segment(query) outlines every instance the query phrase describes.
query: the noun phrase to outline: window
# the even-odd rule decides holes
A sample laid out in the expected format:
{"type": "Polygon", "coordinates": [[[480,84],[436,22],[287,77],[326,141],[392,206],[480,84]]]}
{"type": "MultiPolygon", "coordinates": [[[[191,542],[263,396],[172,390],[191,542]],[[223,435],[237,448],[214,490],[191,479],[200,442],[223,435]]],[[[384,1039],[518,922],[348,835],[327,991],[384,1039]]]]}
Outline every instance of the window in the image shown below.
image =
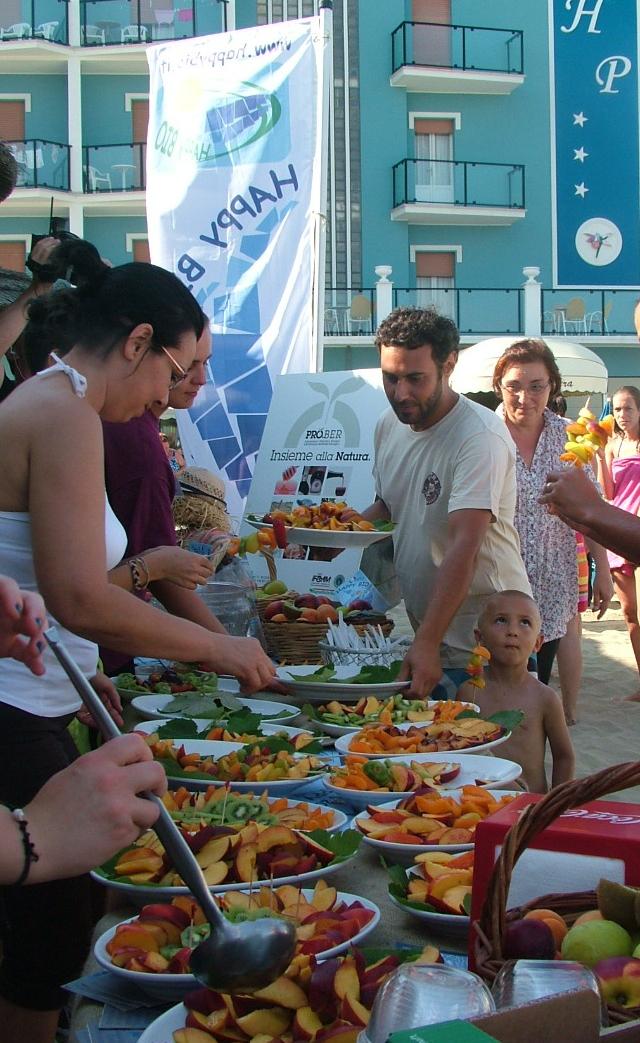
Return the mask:
{"type": "Polygon", "coordinates": [[[455,254],[449,251],[445,252],[425,251],[416,253],[415,259],[416,269],[416,305],[421,308],[434,307],[440,314],[455,320],[456,316],[455,299],[455,254]]]}
{"type": "Polygon", "coordinates": [[[23,237],[22,239],[0,241],[0,267],[25,274],[26,248],[26,243],[23,237]]]}
{"type": "Polygon", "coordinates": [[[137,262],[143,262],[150,263],[150,254],[148,240],[146,239],[134,239],[132,244],[133,248],[133,260],[137,262]]]}
{"type": "Polygon", "coordinates": [[[454,201],[453,129],[453,122],[448,119],[437,120],[433,119],[416,119],[414,125],[415,139],[415,197],[417,202],[450,203],[454,201]]]}
{"type": "Polygon", "coordinates": [[[414,64],[441,67],[451,67],[451,31],[449,27],[451,20],[451,7],[450,0],[412,0],[412,21],[420,23],[433,23],[415,26],[413,30],[413,60],[414,64]]]}

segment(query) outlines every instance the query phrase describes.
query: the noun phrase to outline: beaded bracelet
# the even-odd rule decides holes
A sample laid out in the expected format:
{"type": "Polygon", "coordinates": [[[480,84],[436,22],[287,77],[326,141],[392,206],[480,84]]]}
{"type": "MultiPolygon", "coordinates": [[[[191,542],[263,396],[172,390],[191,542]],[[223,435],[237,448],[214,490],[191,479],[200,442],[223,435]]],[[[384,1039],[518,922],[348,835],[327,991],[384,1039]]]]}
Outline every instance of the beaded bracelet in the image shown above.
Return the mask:
{"type": "Polygon", "coordinates": [[[39,857],[31,840],[28,830],[28,823],[23,810],[20,807],[11,811],[12,816],[16,822],[20,830],[24,854],[24,864],[21,873],[19,877],[12,886],[21,886],[27,879],[32,863],[39,861],[39,857]]]}
{"type": "Polygon", "coordinates": [[[145,591],[148,586],[150,578],[148,568],[144,558],[140,557],[134,557],[128,560],[128,564],[131,572],[133,587],[135,591],[140,592],[145,591]]]}

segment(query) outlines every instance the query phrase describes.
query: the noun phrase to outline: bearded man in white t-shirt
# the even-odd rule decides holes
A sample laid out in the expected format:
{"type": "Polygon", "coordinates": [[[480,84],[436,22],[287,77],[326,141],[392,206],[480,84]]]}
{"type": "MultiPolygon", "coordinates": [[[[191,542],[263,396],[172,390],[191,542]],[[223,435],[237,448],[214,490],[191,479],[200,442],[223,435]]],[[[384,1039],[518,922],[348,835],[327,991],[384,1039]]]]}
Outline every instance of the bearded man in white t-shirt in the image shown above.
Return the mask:
{"type": "MultiPolygon", "coordinates": [[[[392,519],[396,524],[393,536],[396,573],[416,637],[404,661],[402,676],[411,679],[410,693],[427,698],[443,678],[443,669],[461,683],[474,641],[473,629],[485,598],[496,591],[515,589],[531,594],[520,552],[518,536],[513,523],[516,498],[515,449],[504,423],[489,410],[455,393],[448,383],[458,356],[459,336],[455,323],[431,309],[399,308],[381,323],[376,337],[385,392],[391,407],[378,421],[375,434],[375,464],[376,502],[363,513],[370,519],[392,519]]],[[[451,693],[451,683],[443,687],[451,693]]]]}

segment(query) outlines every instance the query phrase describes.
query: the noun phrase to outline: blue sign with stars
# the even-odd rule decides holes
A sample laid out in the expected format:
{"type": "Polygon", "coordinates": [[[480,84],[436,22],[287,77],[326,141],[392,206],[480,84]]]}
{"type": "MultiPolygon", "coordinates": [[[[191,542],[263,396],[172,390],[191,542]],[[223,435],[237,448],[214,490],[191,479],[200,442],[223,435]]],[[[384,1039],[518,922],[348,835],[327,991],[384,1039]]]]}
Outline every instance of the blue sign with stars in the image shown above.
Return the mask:
{"type": "Polygon", "coordinates": [[[553,0],[555,121],[556,284],[561,286],[626,288],[640,286],[640,209],[637,201],[640,178],[638,134],[639,126],[637,51],[637,0],[553,0]]]}

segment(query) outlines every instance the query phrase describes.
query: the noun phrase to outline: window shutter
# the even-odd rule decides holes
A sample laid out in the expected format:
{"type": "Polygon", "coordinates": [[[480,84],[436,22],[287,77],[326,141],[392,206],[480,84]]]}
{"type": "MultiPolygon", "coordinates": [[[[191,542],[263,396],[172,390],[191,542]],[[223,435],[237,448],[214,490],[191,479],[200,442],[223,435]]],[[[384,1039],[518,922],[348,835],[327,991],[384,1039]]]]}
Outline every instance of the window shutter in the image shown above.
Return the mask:
{"type": "Polygon", "coordinates": [[[442,252],[416,252],[416,276],[419,278],[431,278],[435,277],[452,279],[454,275],[455,254],[449,251],[442,252]]]}

